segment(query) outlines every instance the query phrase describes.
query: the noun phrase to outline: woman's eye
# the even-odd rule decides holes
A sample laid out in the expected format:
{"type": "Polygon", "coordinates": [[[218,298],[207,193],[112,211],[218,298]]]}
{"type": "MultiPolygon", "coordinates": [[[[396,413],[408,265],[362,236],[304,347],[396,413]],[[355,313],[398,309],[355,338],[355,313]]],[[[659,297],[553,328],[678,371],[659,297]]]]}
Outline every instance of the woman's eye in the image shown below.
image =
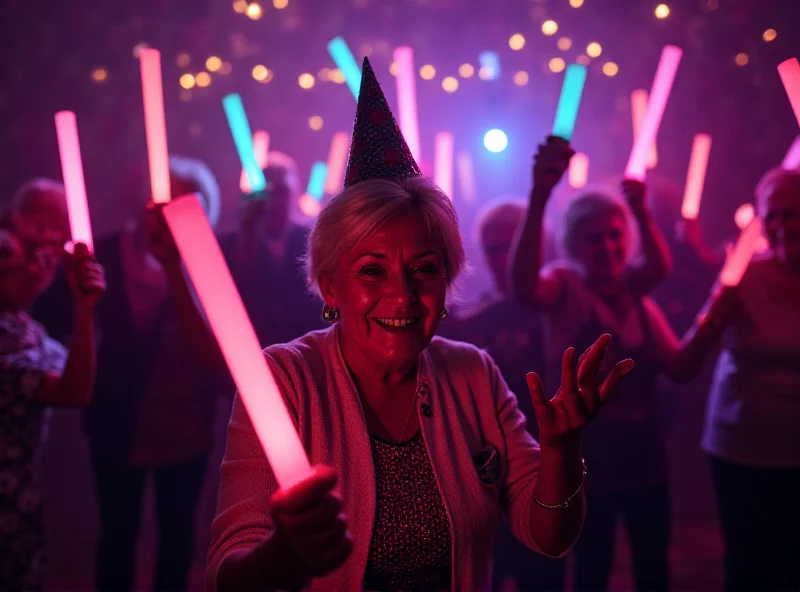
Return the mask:
{"type": "Polygon", "coordinates": [[[372,276],[380,275],[382,272],[382,268],[375,266],[368,266],[363,268],[362,268],[361,272],[363,275],[372,276]]]}
{"type": "Polygon", "coordinates": [[[438,268],[435,264],[429,263],[416,268],[416,273],[430,274],[434,274],[438,272],[438,268]]]}

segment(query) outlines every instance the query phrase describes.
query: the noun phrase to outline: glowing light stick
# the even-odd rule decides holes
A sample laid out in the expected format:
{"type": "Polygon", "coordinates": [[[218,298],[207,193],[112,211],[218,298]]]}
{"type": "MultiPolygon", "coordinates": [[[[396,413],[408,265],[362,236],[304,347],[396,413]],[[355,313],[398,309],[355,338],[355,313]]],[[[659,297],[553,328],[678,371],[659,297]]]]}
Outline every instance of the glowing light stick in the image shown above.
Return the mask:
{"type": "Polygon", "coordinates": [[[587,73],[586,67],[578,64],[572,64],[567,66],[553,128],[552,135],[563,139],[569,142],[573,134],[581,98],[587,73]]]}
{"type": "MultiPolygon", "coordinates": [[[[643,89],[638,89],[631,92],[631,107],[634,141],[640,130],[641,123],[647,111],[648,99],[648,91],[643,89]]],[[[648,152],[646,165],[648,169],[654,169],[658,163],[658,157],[655,139],[653,144],[648,152]]]]}
{"type": "Polygon", "coordinates": [[[790,58],[781,63],[777,68],[787,94],[799,126],[800,124],[800,61],[796,58],[790,58]]]}
{"type": "Polygon", "coordinates": [[[800,168],[800,135],[794,141],[787,153],[782,163],[782,168],[788,170],[800,168]]]}
{"type": "Polygon", "coordinates": [[[681,212],[683,218],[693,220],[698,217],[710,151],[713,139],[707,134],[697,134],[694,138],[691,154],[681,212]]]}
{"type": "Polygon", "coordinates": [[[306,193],[319,201],[323,199],[325,183],[327,175],[327,164],[319,161],[313,164],[310,175],[306,193]]]}
{"type": "Polygon", "coordinates": [[[140,67],[142,83],[146,136],[148,152],[152,199],[157,203],[168,203],[171,197],[169,166],[169,157],[164,109],[160,55],[158,50],[150,48],[142,48],[139,53],[140,67]]]}
{"type": "Polygon", "coordinates": [[[223,105],[242,166],[246,172],[253,192],[262,192],[266,187],[266,180],[263,172],[257,161],[254,150],[252,133],[250,127],[241,98],[238,94],[230,94],[223,98],[223,105]]]}
{"type": "Polygon", "coordinates": [[[626,178],[644,181],[646,176],[646,164],[647,154],[657,135],[682,54],[682,50],[675,46],[667,45],[663,49],[650,94],[647,112],[636,137],[633,146],[625,171],[626,178]]]}
{"type": "Polygon", "coordinates": [[[752,204],[747,203],[740,206],[735,212],[734,219],[737,226],[740,230],[745,228],[755,216],[754,208],[752,204]]]}
{"type": "Polygon", "coordinates": [[[473,165],[471,157],[468,152],[460,152],[456,157],[456,168],[458,176],[460,190],[461,196],[466,203],[475,203],[477,196],[476,184],[473,165]]]}
{"type": "Polygon", "coordinates": [[[396,87],[397,88],[399,125],[402,134],[415,161],[420,163],[420,142],[415,85],[414,56],[413,48],[405,46],[395,48],[393,58],[397,66],[396,87]]]}
{"type": "Polygon", "coordinates": [[[350,139],[347,133],[343,132],[338,132],[333,135],[329,152],[327,168],[327,177],[324,184],[324,189],[327,194],[335,194],[342,190],[344,183],[350,139]]]}
{"type": "Polygon", "coordinates": [[[576,153],[571,159],[569,164],[568,177],[569,185],[574,188],[582,188],[588,183],[589,158],[586,154],[580,153],[576,153]]]}
{"type": "Polygon", "coordinates": [[[742,231],[737,242],[727,257],[720,276],[721,283],[725,286],[737,286],[745,272],[760,242],[762,235],[762,225],[759,218],[754,217],[750,222],[742,231]]]}
{"type": "Polygon", "coordinates": [[[451,200],[453,199],[453,176],[454,154],[454,139],[452,134],[448,132],[438,132],[435,137],[435,160],[434,181],[451,200]]]}
{"type": "MultiPolygon", "coordinates": [[[[268,164],[268,157],[270,141],[270,135],[265,131],[260,130],[253,133],[253,149],[257,163],[262,170],[266,168],[268,164]]],[[[242,168],[240,179],[240,189],[243,194],[251,193],[252,189],[247,172],[242,168]]]]}
{"type": "Polygon", "coordinates": [[[164,208],[164,215],[195,289],[265,454],[281,488],[288,489],[311,475],[309,463],[274,378],[268,366],[257,338],[213,232],[207,220],[203,209],[195,195],[178,199],[164,208]]]}
{"type": "Polygon", "coordinates": [[[346,82],[351,92],[357,101],[360,89],[362,73],[352,53],[344,39],[341,37],[337,37],[328,43],[327,48],[336,65],[342,72],[346,82]]]}
{"type": "Polygon", "coordinates": [[[94,252],[93,241],[80,148],[75,114],[70,111],[62,111],[55,114],[55,122],[63,177],[70,223],[72,242],[85,244],[90,252],[94,252]]]}

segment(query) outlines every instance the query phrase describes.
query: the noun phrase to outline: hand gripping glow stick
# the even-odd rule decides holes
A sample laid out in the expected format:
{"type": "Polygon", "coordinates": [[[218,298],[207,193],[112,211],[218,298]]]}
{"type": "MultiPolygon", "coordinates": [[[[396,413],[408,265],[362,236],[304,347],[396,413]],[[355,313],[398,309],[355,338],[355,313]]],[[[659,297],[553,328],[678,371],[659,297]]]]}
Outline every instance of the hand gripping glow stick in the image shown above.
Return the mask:
{"type": "Polygon", "coordinates": [[[553,128],[552,135],[570,142],[573,134],[587,72],[586,67],[578,64],[567,65],[553,128]]]}
{"type": "Polygon", "coordinates": [[[257,161],[254,150],[252,134],[240,95],[236,94],[230,94],[223,98],[223,105],[242,166],[246,172],[251,186],[254,193],[263,191],[266,187],[266,180],[263,172],[257,161]]]}
{"type": "Polygon", "coordinates": [[[657,135],[682,54],[682,49],[667,44],[663,49],[650,94],[647,112],[636,137],[633,146],[625,171],[626,178],[644,181],[646,176],[646,164],[647,154],[654,142],[657,135]]]}
{"type": "Polygon", "coordinates": [[[681,211],[682,218],[694,220],[698,217],[706,174],[708,160],[713,139],[707,134],[698,134],[694,137],[681,211]]]}
{"type": "Polygon", "coordinates": [[[338,132],[333,135],[329,152],[327,170],[327,177],[324,186],[325,192],[329,194],[335,194],[342,190],[344,183],[350,139],[347,133],[343,132],[338,132]]]}
{"type": "Polygon", "coordinates": [[[762,225],[759,217],[754,217],[750,222],[742,231],[737,242],[728,256],[721,272],[720,277],[721,283],[725,286],[737,286],[741,280],[759,244],[759,240],[762,236],[762,225]]]}
{"type": "Polygon", "coordinates": [[[796,58],[790,58],[781,63],[777,68],[787,94],[799,126],[800,124],[800,61],[796,58]]]}
{"type": "Polygon", "coordinates": [[[800,168],[800,136],[797,136],[787,153],[782,163],[782,168],[788,170],[792,170],[800,168]]]}
{"type": "MultiPolygon", "coordinates": [[[[255,156],[257,162],[262,171],[268,166],[268,158],[270,139],[270,135],[265,131],[259,130],[253,133],[253,149],[255,156]]],[[[243,168],[240,177],[240,189],[242,193],[247,194],[252,193],[252,189],[247,172],[243,168]]]]}
{"type": "Polygon", "coordinates": [[[587,185],[588,180],[589,158],[586,154],[580,153],[576,153],[571,159],[569,164],[568,177],[569,185],[574,188],[581,188],[587,185]]]}
{"type": "Polygon", "coordinates": [[[324,190],[327,173],[327,164],[318,160],[312,166],[306,193],[318,201],[322,200],[324,194],[324,190]]]}
{"type": "Polygon", "coordinates": [[[90,252],[94,252],[91,225],[84,178],[77,126],[75,113],[68,111],[62,111],[55,114],[55,122],[63,177],[70,223],[72,242],[85,244],[90,252]]]}
{"type": "MultiPolygon", "coordinates": [[[[638,89],[631,92],[631,107],[634,141],[638,134],[645,115],[647,111],[648,101],[648,91],[643,89],[638,89]]],[[[653,144],[648,152],[646,165],[648,169],[655,169],[658,163],[658,157],[655,139],[653,144]]]]}
{"type": "Polygon", "coordinates": [[[342,37],[336,37],[328,43],[327,48],[336,65],[342,72],[349,89],[357,101],[359,95],[362,75],[360,68],[346,42],[342,37]]]}
{"type": "Polygon", "coordinates": [[[213,232],[196,195],[177,199],[164,208],[164,215],[198,296],[268,461],[281,488],[288,489],[311,475],[310,465],[276,383],[263,354],[257,338],[213,232]]]}
{"type": "Polygon", "coordinates": [[[415,88],[414,54],[413,48],[405,46],[395,48],[393,59],[397,66],[396,82],[398,101],[399,127],[413,157],[416,162],[420,162],[420,150],[419,127],[417,115],[417,104],[415,88]]]}
{"type": "Polygon", "coordinates": [[[452,134],[448,132],[438,132],[435,137],[435,160],[434,181],[445,194],[452,200],[453,198],[453,176],[454,154],[454,139],[452,134]]]}
{"type": "Polygon", "coordinates": [[[475,203],[477,196],[477,192],[474,171],[471,157],[468,152],[460,152],[456,157],[456,166],[459,182],[461,196],[465,202],[470,204],[475,203]]]}
{"type": "Polygon", "coordinates": [[[170,201],[171,197],[169,164],[162,84],[160,53],[157,49],[145,48],[140,50],[139,55],[142,84],[146,135],[149,161],[152,199],[157,203],[166,203],[170,201]]]}

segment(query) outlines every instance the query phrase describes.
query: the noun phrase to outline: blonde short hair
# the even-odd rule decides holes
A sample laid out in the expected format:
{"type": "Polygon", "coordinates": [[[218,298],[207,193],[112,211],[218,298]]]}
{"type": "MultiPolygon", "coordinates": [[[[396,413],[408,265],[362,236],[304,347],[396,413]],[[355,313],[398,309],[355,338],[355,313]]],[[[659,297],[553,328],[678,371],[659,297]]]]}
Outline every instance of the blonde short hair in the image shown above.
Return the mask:
{"type": "Polygon", "coordinates": [[[419,213],[431,234],[439,237],[442,242],[445,271],[449,288],[464,267],[465,255],[459,231],[457,214],[449,198],[431,180],[424,177],[410,177],[396,181],[382,180],[364,181],[345,189],[329,201],[323,208],[313,225],[308,238],[304,264],[308,286],[311,291],[320,296],[319,278],[333,274],[342,255],[356,244],[375,233],[388,222],[410,212],[419,213]]]}
{"type": "Polygon", "coordinates": [[[575,259],[579,235],[579,227],[585,220],[603,215],[618,215],[622,217],[629,232],[631,228],[628,206],[619,199],[607,194],[599,192],[591,192],[578,197],[570,202],[564,213],[561,228],[560,242],[566,256],[571,259],[575,259]]]}
{"type": "Polygon", "coordinates": [[[487,229],[500,222],[504,222],[508,220],[514,220],[521,221],[525,217],[528,207],[528,203],[524,198],[514,197],[499,197],[491,201],[481,208],[477,214],[474,233],[475,242],[482,246],[485,233],[487,229]]]}
{"type": "Polygon", "coordinates": [[[14,194],[11,201],[11,207],[13,212],[24,215],[37,207],[37,200],[44,195],[52,195],[62,200],[66,208],[66,199],[64,185],[60,182],[55,180],[44,178],[33,178],[23,183],[14,194]]]}
{"type": "Polygon", "coordinates": [[[764,174],[755,189],[755,193],[758,215],[764,217],[766,213],[766,202],[768,197],[779,187],[788,187],[793,190],[793,194],[800,200],[800,170],[789,170],[781,168],[774,168],[764,174]]]}

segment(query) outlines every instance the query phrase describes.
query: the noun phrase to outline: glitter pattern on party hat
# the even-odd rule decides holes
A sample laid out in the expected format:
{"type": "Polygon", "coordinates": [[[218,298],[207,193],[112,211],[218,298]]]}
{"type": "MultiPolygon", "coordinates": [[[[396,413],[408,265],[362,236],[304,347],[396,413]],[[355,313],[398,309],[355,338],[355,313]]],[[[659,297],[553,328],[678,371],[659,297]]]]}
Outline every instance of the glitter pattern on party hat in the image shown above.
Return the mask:
{"type": "Polygon", "coordinates": [[[376,179],[392,180],[421,175],[419,167],[413,158],[391,111],[368,59],[364,58],[361,83],[347,169],[345,177],[345,188],[365,180],[376,179]]]}

